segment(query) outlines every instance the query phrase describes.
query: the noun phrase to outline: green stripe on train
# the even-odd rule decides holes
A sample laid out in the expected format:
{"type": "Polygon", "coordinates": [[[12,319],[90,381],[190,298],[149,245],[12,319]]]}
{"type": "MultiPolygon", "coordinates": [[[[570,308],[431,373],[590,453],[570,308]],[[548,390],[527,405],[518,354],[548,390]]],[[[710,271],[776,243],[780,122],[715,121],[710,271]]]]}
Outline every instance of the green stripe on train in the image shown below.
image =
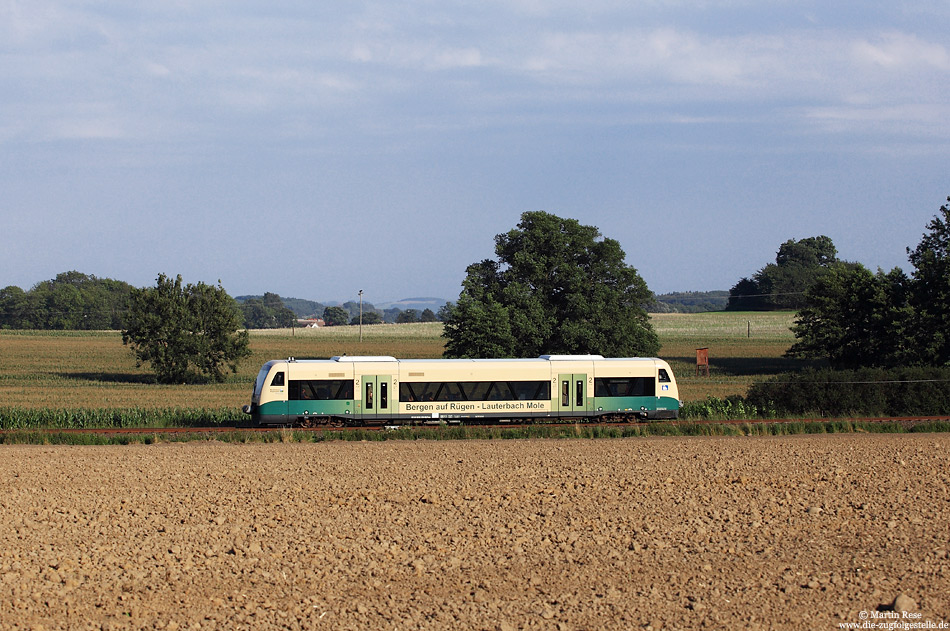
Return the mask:
{"type": "Polygon", "coordinates": [[[636,411],[676,410],[680,407],[678,400],[670,397],[664,397],[647,396],[643,397],[594,397],[594,406],[595,410],[608,412],[619,411],[636,411]]]}

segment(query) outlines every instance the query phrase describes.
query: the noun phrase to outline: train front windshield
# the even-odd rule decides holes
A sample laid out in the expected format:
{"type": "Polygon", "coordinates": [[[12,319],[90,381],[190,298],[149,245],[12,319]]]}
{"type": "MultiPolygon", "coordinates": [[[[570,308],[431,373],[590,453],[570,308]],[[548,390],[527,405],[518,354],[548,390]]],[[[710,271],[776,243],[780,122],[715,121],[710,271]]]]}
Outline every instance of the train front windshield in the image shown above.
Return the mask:
{"type": "Polygon", "coordinates": [[[262,367],[255,381],[252,396],[252,402],[259,402],[263,386],[266,378],[272,366],[273,362],[267,362],[262,367]]]}

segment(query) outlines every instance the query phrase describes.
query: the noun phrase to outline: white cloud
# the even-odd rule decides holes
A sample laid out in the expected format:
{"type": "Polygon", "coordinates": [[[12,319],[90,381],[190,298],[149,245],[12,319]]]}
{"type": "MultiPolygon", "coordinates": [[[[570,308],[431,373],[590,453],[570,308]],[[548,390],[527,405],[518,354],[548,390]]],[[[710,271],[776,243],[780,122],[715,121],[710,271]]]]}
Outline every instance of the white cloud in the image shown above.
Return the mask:
{"type": "MultiPolygon", "coordinates": [[[[109,3],[80,7],[39,0],[34,3],[8,2],[0,12],[9,22],[0,28],[17,60],[16,68],[0,69],[1,110],[27,118],[30,124],[7,124],[5,129],[47,129],[48,135],[97,127],[80,115],[73,127],[61,123],[71,117],[72,99],[111,103],[126,120],[142,119],[136,128],[149,129],[148,118],[183,119],[180,130],[211,123],[220,129],[248,123],[245,118],[230,124],[229,114],[258,116],[262,126],[283,124],[282,118],[302,108],[335,113],[357,125],[373,116],[373,130],[387,126],[377,113],[393,100],[399,101],[390,115],[424,117],[434,95],[452,102],[453,126],[497,116],[524,117],[523,107],[559,108],[559,115],[579,103],[610,103],[671,109],[729,102],[759,108],[763,120],[771,111],[802,112],[805,124],[851,116],[898,107],[903,94],[933,107],[944,102],[950,55],[945,47],[911,31],[853,32],[814,28],[805,15],[798,30],[742,28],[704,30],[702,20],[692,20],[692,27],[676,23],[675,17],[694,10],[709,15],[755,5],[743,0],[719,2],[651,2],[633,7],[618,0],[603,0],[580,8],[568,2],[488,3],[481,7],[432,4],[397,9],[387,4],[361,3],[327,14],[306,4],[275,9],[264,16],[189,5],[110,13],[109,3]],[[34,99],[61,111],[45,120],[34,99]]],[[[405,120],[392,120],[391,127],[405,127],[405,120]]],[[[110,125],[101,125],[99,134],[106,136],[110,125]]],[[[692,108],[683,119],[698,119],[692,108]]],[[[896,120],[882,113],[880,121],[896,120]]]]}
{"type": "Polygon", "coordinates": [[[467,68],[478,67],[484,65],[481,53],[477,48],[470,47],[461,49],[446,49],[438,52],[433,55],[429,66],[437,69],[444,70],[456,68],[467,68]]]}
{"type": "Polygon", "coordinates": [[[860,63],[871,64],[890,70],[921,69],[950,70],[950,54],[945,46],[922,40],[913,34],[893,32],[881,35],[873,42],[866,39],[855,41],[851,48],[854,59],[860,63]]]}
{"type": "Polygon", "coordinates": [[[845,105],[809,108],[805,109],[805,116],[816,123],[821,130],[834,133],[866,133],[871,132],[890,135],[898,134],[945,141],[950,139],[950,127],[947,123],[950,118],[950,106],[943,104],[926,104],[903,103],[899,104],[870,105],[862,107],[845,105]]]}

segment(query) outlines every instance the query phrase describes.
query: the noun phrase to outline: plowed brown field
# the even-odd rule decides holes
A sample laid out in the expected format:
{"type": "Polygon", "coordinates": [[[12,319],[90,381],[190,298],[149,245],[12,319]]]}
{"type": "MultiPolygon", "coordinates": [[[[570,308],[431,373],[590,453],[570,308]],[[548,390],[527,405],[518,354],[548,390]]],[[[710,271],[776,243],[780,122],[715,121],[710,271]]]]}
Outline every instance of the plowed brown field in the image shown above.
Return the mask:
{"type": "Polygon", "coordinates": [[[909,615],[908,622],[950,623],[950,435],[823,435],[767,438],[648,438],[609,440],[410,442],[291,444],[168,444],[118,447],[0,446],[0,627],[7,629],[683,629],[687,628],[838,629],[837,625],[909,615]],[[885,610],[898,598],[907,614],[885,610]]]}

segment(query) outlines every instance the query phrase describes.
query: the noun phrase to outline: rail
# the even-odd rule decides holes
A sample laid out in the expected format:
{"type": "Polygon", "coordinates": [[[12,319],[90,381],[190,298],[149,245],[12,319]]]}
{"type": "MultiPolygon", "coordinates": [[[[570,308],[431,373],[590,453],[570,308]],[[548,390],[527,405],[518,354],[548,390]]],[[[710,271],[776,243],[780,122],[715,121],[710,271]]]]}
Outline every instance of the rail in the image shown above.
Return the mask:
{"type": "MultiPolygon", "coordinates": [[[[463,424],[469,428],[521,428],[542,426],[551,428],[580,426],[594,427],[657,426],[749,425],[753,426],[781,424],[824,424],[838,422],[845,422],[861,424],[897,424],[907,428],[921,424],[937,422],[950,422],[950,415],[935,416],[904,416],[817,418],[704,420],[675,420],[618,422],[577,422],[517,423],[463,424]]],[[[176,427],[158,428],[154,427],[112,428],[30,428],[0,430],[0,435],[27,432],[53,434],[148,435],[201,434],[212,435],[239,432],[261,433],[282,431],[313,432],[390,431],[396,429],[434,429],[456,427],[460,425],[445,425],[417,424],[369,426],[327,426],[309,427],[286,425],[278,425],[262,427],[236,423],[231,426],[197,427],[176,427]]]]}

